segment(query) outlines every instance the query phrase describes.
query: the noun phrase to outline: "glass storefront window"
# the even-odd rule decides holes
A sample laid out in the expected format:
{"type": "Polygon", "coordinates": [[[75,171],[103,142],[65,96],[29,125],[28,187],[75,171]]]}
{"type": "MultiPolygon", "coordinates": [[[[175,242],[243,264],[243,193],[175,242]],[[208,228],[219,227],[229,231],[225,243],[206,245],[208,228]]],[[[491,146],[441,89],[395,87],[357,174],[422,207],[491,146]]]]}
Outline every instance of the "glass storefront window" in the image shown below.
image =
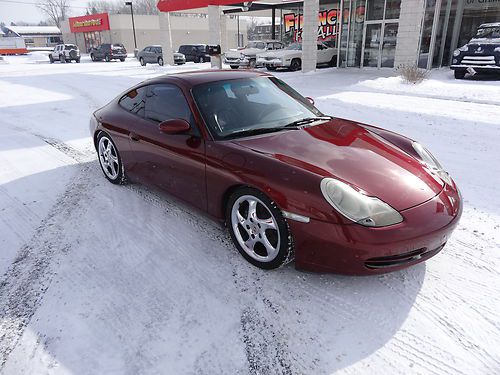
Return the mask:
{"type": "Polygon", "coordinates": [[[369,0],[366,5],[367,7],[367,15],[366,19],[369,20],[382,20],[384,17],[384,10],[385,0],[369,0]]]}
{"type": "Polygon", "coordinates": [[[397,37],[399,25],[398,23],[387,23],[385,24],[381,58],[381,67],[394,67],[396,46],[397,37]]]}
{"type": "Polygon", "coordinates": [[[399,19],[400,13],[401,4],[401,0],[387,0],[386,2],[385,19],[399,19]]]}

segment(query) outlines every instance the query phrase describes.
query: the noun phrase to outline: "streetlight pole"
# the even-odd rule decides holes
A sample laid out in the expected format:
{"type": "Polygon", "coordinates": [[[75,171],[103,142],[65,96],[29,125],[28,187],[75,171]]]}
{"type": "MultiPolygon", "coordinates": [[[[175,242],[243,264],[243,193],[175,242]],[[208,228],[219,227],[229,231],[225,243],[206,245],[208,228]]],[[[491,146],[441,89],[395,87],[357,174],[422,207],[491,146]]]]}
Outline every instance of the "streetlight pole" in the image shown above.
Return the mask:
{"type": "Polygon", "coordinates": [[[132,1],[126,1],[125,4],[126,5],[130,6],[131,12],[132,23],[134,42],[134,48],[135,46],[134,54],[136,49],[137,51],[137,45],[136,36],[134,19],[133,6],[132,1]]]}

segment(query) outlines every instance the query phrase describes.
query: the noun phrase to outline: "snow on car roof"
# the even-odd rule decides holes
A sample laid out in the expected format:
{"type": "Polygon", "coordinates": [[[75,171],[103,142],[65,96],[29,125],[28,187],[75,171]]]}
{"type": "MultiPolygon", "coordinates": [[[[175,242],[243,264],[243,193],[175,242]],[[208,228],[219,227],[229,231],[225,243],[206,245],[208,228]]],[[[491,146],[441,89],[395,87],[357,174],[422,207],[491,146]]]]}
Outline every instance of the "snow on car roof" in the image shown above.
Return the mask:
{"type": "Polygon", "coordinates": [[[61,32],[59,28],[55,26],[6,26],[6,28],[7,28],[18,34],[22,35],[45,34],[61,34],[61,32]]]}
{"type": "Polygon", "coordinates": [[[493,27],[500,27],[500,22],[496,22],[494,23],[490,23],[482,24],[478,27],[480,28],[493,27]]]}

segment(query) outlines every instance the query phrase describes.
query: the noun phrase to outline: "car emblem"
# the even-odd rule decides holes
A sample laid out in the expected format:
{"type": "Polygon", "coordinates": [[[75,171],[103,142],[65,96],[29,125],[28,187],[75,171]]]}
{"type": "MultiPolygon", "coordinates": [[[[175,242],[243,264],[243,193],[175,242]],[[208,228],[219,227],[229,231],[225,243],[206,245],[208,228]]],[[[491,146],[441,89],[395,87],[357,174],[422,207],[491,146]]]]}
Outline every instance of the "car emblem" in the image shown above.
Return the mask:
{"type": "Polygon", "coordinates": [[[481,46],[480,46],[476,49],[475,53],[481,53],[483,50],[481,46]]]}

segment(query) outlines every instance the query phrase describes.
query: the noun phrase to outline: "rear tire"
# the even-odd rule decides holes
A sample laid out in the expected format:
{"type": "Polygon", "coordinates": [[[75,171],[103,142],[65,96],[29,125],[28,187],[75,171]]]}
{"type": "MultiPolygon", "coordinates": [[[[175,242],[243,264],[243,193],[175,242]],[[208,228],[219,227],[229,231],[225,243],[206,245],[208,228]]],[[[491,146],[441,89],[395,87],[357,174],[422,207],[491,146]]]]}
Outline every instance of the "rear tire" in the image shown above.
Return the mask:
{"type": "Polygon", "coordinates": [[[75,63],[80,63],[80,58],[79,58],[75,60],[77,62],[75,63]]]}
{"type": "Polygon", "coordinates": [[[66,60],[63,55],[59,55],[59,61],[62,63],[66,63],[66,60]]]}
{"type": "Polygon", "coordinates": [[[291,61],[290,68],[291,71],[297,71],[301,69],[301,59],[297,58],[296,58],[291,61]]]}
{"type": "Polygon", "coordinates": [[[145,66],[146,64],[143,58],[141,57],[139,60],[139,61],[141,65],[141,66],[145,66]]]}
{"type": "Polygon", "coordinates": [[[276,67],[268,66],[266,67],[268,71],[276,71],[277,68],[276,67]]]}
{"type": "Polygon", "coordinates": [[[120,61],[123,62],[125,61],[125,58],[120,58],[120,61]]]}
{"type": "Polygon", "coordinates": [[[194,59],[194,63],[200,63],[200,57],[198,56],[197,55],[194,59]]]}
{"type": "Polygon", "coordinates": [[[158,59],[158,63],[160,66],[164,66],[164,62],[162,57],[159,57],[158,59]]]}
{"type": "Polygon", "coordinates": [[[110,62],[111,60],[109,55],[105,55],[105,60],[106,62],[110,62]]]}
{"type": "Polygon", "coordinates": [[[248,262],[262,269],[276,269],[294,260],[294,252],[293,241],[288,224],[276,204],[260,191],[249,187],[244,187],[233,193],[229,199],[226,209],[226,218],[232,240],[240,253],[248,262]]]}
{"type": "Polygon", "coordinates": [[[454,75],[455,79],[464,79],[466,74],[466,70],[458,69],[460,70],[454,70],[454,75]]]}
{"type": "Polygon", "coordinates": [[[54,62],[53,56],[51,55],[49,55],[49,58],[50,64],[53,64],[54,62]]]}
{"type": "Polygon", "coordinates": [[[96,60],[95,56],[93,55],[95,54],[91,54],[90,56],[92,61],[95,62],[96,60]]]}
{"type": "Polygon", "coordinates": [[[256,59],[250,59],[249,62],[249,66],[248,64],[249,69],[255,69],[256,65],[256,59]]]}
{"type": "Polygon", "coordinates": [[[122,161],[118,149],[108,134],[102,131],[97,138],[97,150],[99,163],[106,179],[114,184],[126,184],[126,178],[122,161]]]}
{"type": "Polygon", "coordinates": [[[337,56],[333,56],[329,63],[327,64],[331,67],[336,67],[337,65],[337,56]]]}

